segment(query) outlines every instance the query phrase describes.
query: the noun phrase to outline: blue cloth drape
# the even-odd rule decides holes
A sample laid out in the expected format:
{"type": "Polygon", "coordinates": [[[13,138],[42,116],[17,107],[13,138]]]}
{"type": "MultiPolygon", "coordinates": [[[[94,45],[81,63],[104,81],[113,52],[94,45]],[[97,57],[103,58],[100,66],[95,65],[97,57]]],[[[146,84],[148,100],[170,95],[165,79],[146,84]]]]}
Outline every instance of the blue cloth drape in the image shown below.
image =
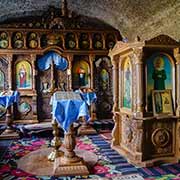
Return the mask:
{"type": "Polygon", "coordinates": [[[57,69],[60,70],[65,71],[68,66],[68,61],[63,57],[62,57],[58,54],[54,52],[50,52],[48,53],[39,59],[38,60],[38,68],[41,70],[45,70],[49,69],[50,66],[52,62],[53,61],[57,69]]]}
{"type": "Polygon", "coordinates": [[[51,100],[52,106],[52,111],[53,119],[57,119],[56,120],[64,130],[66,133],[69,129],[71,124],[79,119],[79,117],[83,117],[84,116],[86,120],[88,120],[90,116],[89,117],[89,113],[87,105],[85,101],[78,99],[65,99],[57,100],[55,97],[56,93],[55,93],[52,98],[52,102],[51,100]]]}
{"type": "Polygon", "coordinates": [[[96,102],[97,98],[96,94],[93,92],[89,92],[85,93],[81,93],[81,95],[83,99],[89,106],[93,103],[96,102]]]}
{"type": "Polygon", "coordinates": [[[6,108],[7,108],[13,104],[13,103],[17,103],[19,101],[19,97],[20,95],[18,91],[14,91],[11,95],[1,95],[0,98],[0,104],[4,106],[6,108]]]}
{"type": "Polygon", "coordinates": [[[79,90],[76,90],[75,92],[80,94],[82,98],[87,104],[89,106],[93,103],[95,103],[97,99],[96,93],[94,92],[83,92],[79,90]]]}

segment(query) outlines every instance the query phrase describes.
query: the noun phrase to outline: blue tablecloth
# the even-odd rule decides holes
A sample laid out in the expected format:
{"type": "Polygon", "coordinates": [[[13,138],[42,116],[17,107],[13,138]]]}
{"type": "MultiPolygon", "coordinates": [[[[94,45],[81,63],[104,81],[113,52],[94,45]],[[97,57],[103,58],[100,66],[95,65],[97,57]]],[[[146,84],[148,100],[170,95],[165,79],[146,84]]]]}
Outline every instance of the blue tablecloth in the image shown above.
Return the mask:
{"type": "Polygon", "coordinates": [[[71,124],[79,119],[79,117],[80,117],[84,116],[87,121],[89,118],[89,113],[87,105],[85,101],[77,99],[66,99],[56,100],[53,94],[52,105],[52,111],[53,119],[57,119],[56,120],[64,130],[66,133],[69,129],[71,124]]]}
{"type": "Polygon", "coordinates": [[[82,98],[88,105],[89,106],[93,103],[95,103],[97,99],[96,93],[94,92],[83,92],[79,90],[76,90],[75,92],[80,94],[82,98]]]}
{"type": "Polygon", "coordinates": [[[13,91],[10,95],[6,94],[2,95],[1,93],[0,98],[0,104],[4,106],[6,108],[7,108],[13,104],[13,103],[17,103],[19,101],[19,97],[20,95],[18,91],[13,91]]]}

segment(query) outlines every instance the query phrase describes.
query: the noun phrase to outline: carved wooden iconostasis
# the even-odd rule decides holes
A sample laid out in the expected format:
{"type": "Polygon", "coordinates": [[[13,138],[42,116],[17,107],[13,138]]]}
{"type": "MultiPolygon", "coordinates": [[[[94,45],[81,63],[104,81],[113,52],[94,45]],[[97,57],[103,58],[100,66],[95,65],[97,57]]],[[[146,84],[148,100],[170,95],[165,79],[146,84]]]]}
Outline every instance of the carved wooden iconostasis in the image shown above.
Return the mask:
{"type": "Polygon", "coordinates": [[[111,58],[113,66],[113,79],[114,95],[113,118],[115,122],[115,126],[113,130],[113,134],[112,147],[127,157],[128,160],[133,163],[140,166],[151,166],[156,163],[171,162],[177,162],[180,158],[180,146],[179,142],[180,138],[179,134],[180,116],[180,68],[180,44],[166,35],[161,35],[150,40],[144,42],[124,43],[120,41],[116,43],[115,47],[111,50],[109,54],[111,58]]]}
{"type": "MultiPolygon", "coordinates": [[[[66,6],[62,5],[62,9],[55,9],[54,7],[50,7],[48,12],[40,17],[29,17],[19,20],[10,20],[0,25],[0,89],[3,90],[7,89],[14,90],[18,90],[20,93],[20,103],[13,108],[12,109],[12,116],[16,123],[34,123],[42,121],[46,121],[51,119],[51,106],[49,105],[52,89],[63,90],[74,90],[82,87],[93,88],[97,94],[98,99],[97,106],[97,112],[102,111],[102,113],[97,115],[99,119],[112,117],[111,111],[112,109],[112,95],[111,84],[112,68],[110,61],[107,57],[109,49],[113,48],[116,42],[121,39],[120,33],[108,25],[96,20],[92,20],[88,17],[74,16],[72,12],[68,11],[66,6]],[[93,26],[95,22],[98,26],[93,26]],[[103,107],[99,106],[102,102],[103,107]]],[[[4,123],[3,117],[0,123],[4,123]]]]}

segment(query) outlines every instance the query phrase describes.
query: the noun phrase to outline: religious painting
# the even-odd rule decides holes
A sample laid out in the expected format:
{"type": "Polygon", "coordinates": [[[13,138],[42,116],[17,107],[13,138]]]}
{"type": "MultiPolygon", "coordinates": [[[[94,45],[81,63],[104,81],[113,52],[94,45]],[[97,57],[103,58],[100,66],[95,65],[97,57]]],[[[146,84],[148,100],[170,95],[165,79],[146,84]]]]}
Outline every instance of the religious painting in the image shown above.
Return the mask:
{"type": "Polygon", "coordinates": [[[152,56],[146,61],[146,87],[147,93],[146,97],[147,105],[147,109],[148,111],[152,111],[152,90],[158,90],[173,89],[172,69],[173,67],[172,62],[167,55],[163,54],[156,54],[152,56]]]}
{"type": "Polygon", "coordinates": [[[79,60],[74,63],[72,72],[73,74],[73,86],[74,88],[85,87],[89,87],[90,83],[90,81],[89,77],[90,71],[89,64],[84,60],[79,60]]]}
{"type": "Polygon", "coordinates": [[[1,32],[0,35],[0,48],[4,49],[8,47],[9,42],[8,41],[8,34],[5,32],[1,32]]]}
{"type": "Polygon", "coordinates": [[[31,107],[29,103],[25,102],[21,102],[18,106],[18,111],[23,114],[26,114],[31,111],[31,107]]]}
{"type": "Polygon", "coordinates": [[[132,105],[132,70],[130,61],[129,57],[127,57],[124,63],[123,68],[123,107],[130,109],[131,109],[132,105]]]}
{"type": "Polygon", "coordinates": [[[4,88],[5,80],[5,76],[3,71],[1,69],[0,71],[0,90],[3,90],[4,88]]]}
{"type": "Polygon", "coordinates": [[[101,86],[102,90],[106,91],[104,90],[108,90],[109,86],[109,75],[108,71],[104,68],[102,68],[100,74],[100,88],[101,86]]]}
{"type": "Polygon", "coordinates": [[[28,47],[33,49],[38,47],[38,38],[36,33],[32,32],[30,32],[27,37],[27,39],[28,47]]]}
{"type": "Polygon", "coordinates": [[[90,45],[89,39],[89,35],[87,33],[83,33],[80,35],[79,44],[80,48],[83,49],[88,49],[90,45]]]}
{"type": "Polygon", "coordinates": [[[155,116],[160,115],[173,115],[173,106],[172,99],[171,90],[153,90],[152,92],[153,108],[153,113],[155,116]]]}
{"type": "Polygon", "coordinates": [[[15,69],[16,67],[16,87],[19,89],[31,89],[32,87],[32,71],[31,66],[29,62],[25,60],[20,61],[18,64],[17,62],[15,69]]]}
{"type": "Polygon", "coordinates": [[[18,49],[23,47],[24,46],[24,42],[23,35],[21,32],[16,32],[13,36],[13,47],[18,49]]]}

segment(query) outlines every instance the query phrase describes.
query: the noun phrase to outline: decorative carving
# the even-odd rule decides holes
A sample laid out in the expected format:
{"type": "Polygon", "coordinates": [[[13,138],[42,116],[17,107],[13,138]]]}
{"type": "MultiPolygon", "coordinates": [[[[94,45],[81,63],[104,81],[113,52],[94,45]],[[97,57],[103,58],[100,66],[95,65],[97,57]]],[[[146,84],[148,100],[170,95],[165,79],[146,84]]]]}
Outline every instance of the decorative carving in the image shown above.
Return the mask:
{"type": "Polygon", "coordinates": [[[123,145],[127,146],[128,147],[132,146],[130,144],[133,140],[134,134],[132,124],[131,126],[132,122],[130,118],[129,120],[129,117],[127,115],[123,115],[122,118],[122,130],[124,133],[122,135],[122,141],[123,145]]]}
{"type": "Polygon", "coordinates": [[[168,130],[167,129],[159,128],[157,130],[156,128],[152,134],[151,139],[151,140],[154,146],[158,147],[162,147],[162,148],[164,147],[169,143],[170,139],[170,134],[168,130]]]}
{"type": "Polygon", "coordinates": [[[113,146],[118,145],[119,141],[121,138],[121,134],[119,132],[119,128],[120,130],[119,125],[121,121],[120,122],[120,117],[118,113],[115,112],[113,113],[114,127],[112,131],[112,138],[111,145],[113,146]]]}
{"type": "Polygon", "coordinates": [[[148,45],[169,45],[167,46],[172,45],[180,45],[180,43],[178,42],[166,35],[160,35],[150,40],[144,42],[148,45]]]}
{"type": "Polygon", "coordinates": [[[135,60],[135,64],[143,64],[143,48],[134,48],[133,50],[133,54],[134,58],[133,59],[135,60]]]}
{"type": "Polygon", "coordinates": [[[174,51],[174,55],[176,62],[176,64],[180,64],[180,52],[179,48],[175,48],[174,51]]]}
{"type": "Polygon", "coordinates": [[[96,28],[105,30],[103,29],[108,29],[111,27],[110,26],[94,18],[92,18],[80,15],[67,9],[67,4],[61,3],[63,4],[61,8],[56,8],[53,6],[49,6],[49,8],[42,16],[38,16],[35,18],[30,17],[22,18],[21,18],[20,22],[19,19],[15,20],[15,19],[4,22],[0,26],[0,27],[7,28],[19,28],[38,29],[64,29],[73,29],[88,28],[92,29],[96,28]]]}

